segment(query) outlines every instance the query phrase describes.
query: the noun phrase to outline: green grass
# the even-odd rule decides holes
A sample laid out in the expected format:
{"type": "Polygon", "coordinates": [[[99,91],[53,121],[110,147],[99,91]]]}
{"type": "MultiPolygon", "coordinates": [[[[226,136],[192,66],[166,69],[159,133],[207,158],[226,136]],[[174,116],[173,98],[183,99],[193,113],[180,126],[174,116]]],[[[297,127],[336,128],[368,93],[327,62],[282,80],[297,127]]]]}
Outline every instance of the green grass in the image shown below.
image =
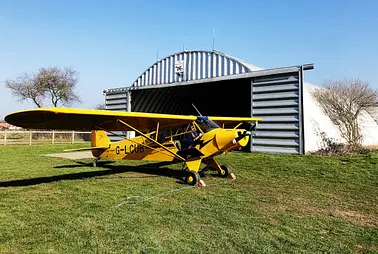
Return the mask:
{"type": "MultiPolygon", "coordinates": [[[[198,253],[301,253],[312,252],[349,253],[374,253],[378,251],[378,156],[340,157],[301,156],[231,153],[217,157],[219,162],[228,164],[237,176],[237,181],[209,187],[188,188],[147,200],[135,199],[116,207],[127,196],[142,196],[146,198],[175,189],[187,187],[168,174],[180,172],[169,169],[178,169],[181,165],[165,167],[161,170],[152,170],[143,166],[131,167],[142,163],[129,161],[119,161],[94,168],[83,165],[91,160],[81,160],[79,164],[70,160],[38,156],[41,154],[58,152],[74,146],[64,145],[44,145],[40,146],[18,146],[0,147],[0,253],[198,253]]],[[[204,178],[206,183],[216,183],[225,180],[211,175],[204,178]]]]}

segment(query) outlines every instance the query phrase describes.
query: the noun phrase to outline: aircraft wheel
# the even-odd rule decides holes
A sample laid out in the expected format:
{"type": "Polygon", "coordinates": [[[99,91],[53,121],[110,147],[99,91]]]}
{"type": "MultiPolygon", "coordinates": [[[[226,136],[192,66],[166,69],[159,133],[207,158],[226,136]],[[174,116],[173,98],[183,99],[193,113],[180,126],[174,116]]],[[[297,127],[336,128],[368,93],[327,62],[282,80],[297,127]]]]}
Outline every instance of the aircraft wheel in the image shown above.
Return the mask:
{"type": "Polygon", "coordinates": [[[200,179],[200,174],[199,176],[198,172],[190,171],[187,174],[186,178],[185,176],[185,182],[190,185],[194,186],[198,183],[200,179]]]}
{"type": "Polygon", "coordinates": [[[218,172],[220,176],[224,178],[228,177],[232,173],[230,168],[226,165],[222,165],[220,166],[221,168],[220,172],[219,170],[218,172]]]}

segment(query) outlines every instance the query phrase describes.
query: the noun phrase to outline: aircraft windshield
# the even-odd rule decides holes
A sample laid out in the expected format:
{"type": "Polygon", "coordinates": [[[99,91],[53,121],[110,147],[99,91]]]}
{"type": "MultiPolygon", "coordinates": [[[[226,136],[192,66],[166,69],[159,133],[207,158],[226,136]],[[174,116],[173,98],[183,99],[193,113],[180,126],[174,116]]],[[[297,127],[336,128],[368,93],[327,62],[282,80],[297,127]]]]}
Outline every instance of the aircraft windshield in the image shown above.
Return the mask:
{"type": "Polygon", "coordinates": [[[216,128],[220,128],[216,123],[206,117],[202,116],[199,116],[196,121],[196,122],[204,133],[205,133],[211,130],[216,128]]]}

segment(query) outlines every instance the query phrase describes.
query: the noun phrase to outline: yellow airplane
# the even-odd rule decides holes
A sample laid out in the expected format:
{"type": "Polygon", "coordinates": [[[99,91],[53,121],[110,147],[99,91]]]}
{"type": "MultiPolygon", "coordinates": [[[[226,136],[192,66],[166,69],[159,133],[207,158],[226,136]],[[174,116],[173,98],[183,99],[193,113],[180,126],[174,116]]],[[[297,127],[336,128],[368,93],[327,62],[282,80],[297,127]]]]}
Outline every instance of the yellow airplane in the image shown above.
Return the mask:
{"type": "Polygon", "coordinates": [[[247,146],[251,133],[261,119],[257,118],[235,117],[215,117],[161,114],[136,112],[120,112],[104,110],[75,109],[71,108],[40,108],[30,110],[20,111],[8,115],[4,118],[8,123],[25,128],[42,129],[77,130],[87,130],[92,131],[90,148],[76,149],[69,150],[91,150],[95,158],[94,167],[99,159],[104,158],[130,160],[144,160],[174,162],[182,162],[186,164],[185,183],[192,185],[198,185],[200,180],[199,172],[201,163],[205,164],[207,168],[217,170],[220,176],[225,177],[234,176],[226,165],[219,165],[214,158],[218,154],[247,146]],[[134,131],[137,136],[129,139],[116,133],[120,131],[134,131]],[[110,142],[106,132],[125,138],[117,142],[110,142]],[[227,129],[223,127],[232,125],[232,128],[227,129]]]}

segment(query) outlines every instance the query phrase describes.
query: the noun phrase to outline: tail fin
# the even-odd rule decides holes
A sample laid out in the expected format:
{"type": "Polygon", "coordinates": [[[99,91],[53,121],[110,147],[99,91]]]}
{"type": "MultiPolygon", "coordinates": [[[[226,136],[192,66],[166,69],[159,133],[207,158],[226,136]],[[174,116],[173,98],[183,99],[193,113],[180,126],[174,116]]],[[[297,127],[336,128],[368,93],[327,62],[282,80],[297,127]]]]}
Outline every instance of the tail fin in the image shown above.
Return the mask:
{"type": "MultiPolygon", "coordinates": [[[[99,130],[92,130],[91,141],[91,146],[94,147],[108,147],[111,142],[107,135],[105,131],[99,130]]],[[[99,157],[100,155],[103,151],[95,150],[93,150],[92,153],[94,157],[99,157]]]]}

